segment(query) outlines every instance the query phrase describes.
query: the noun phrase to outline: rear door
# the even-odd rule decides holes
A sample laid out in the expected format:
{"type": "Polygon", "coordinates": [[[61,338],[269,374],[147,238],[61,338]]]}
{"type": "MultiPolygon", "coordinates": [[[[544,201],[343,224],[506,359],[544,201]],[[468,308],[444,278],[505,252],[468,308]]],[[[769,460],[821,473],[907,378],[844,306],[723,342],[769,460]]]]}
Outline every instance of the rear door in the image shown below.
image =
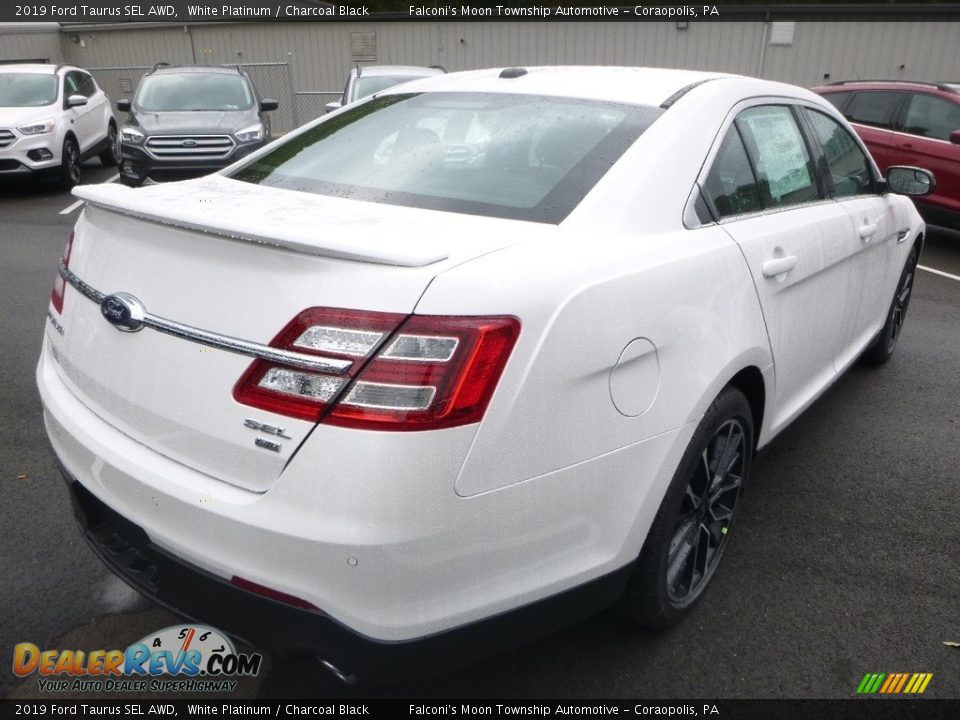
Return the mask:
{"type": "Polygon", "coordinates": [[[736,113],[703,184],[704,192],[722,226],[739,245],[750,268],[766,323],[776,370],[775,411],[771,429],[775,433],[803,409],[835,375],[835,359],[848,328],[850,308],[856,301],[853,281],[853,229],[849,212],[822,193],[813,165],[813,157],[799,125],[796,109],[787,103],[748,106],[736,113]]]}
{"type": "Polygon", "coordinates": [[[949,142],[950,133],[960,129],[960,103],[931,94],[919,93],[910,93],[902,114],[903,119],[901,129],[904,135],[898,135],[896,142],[905,164],[914,165],[933,171],[936,179],[935,193],[920,200],[948,211],[960,213],[960,146],[949,142]]]}
{"type": "Polygon", "coordinates": [[[805,106],[801,111],[808,124],[827,192],[850,214],[855,234],[849,246],[857,271],[850,276],[852,284],[850,313],[846,314],[843,333],[836,361],[838,371],[848,365],[879,330],[886,315],[892,290],[890,280],[892,273],[897,272],[891,259],[895,254],[893,246],[905,239],[898,221],[896,203],[879,192],[880,186],[868,156],[852,134],[836,119],[815,108],[805,106]]]}

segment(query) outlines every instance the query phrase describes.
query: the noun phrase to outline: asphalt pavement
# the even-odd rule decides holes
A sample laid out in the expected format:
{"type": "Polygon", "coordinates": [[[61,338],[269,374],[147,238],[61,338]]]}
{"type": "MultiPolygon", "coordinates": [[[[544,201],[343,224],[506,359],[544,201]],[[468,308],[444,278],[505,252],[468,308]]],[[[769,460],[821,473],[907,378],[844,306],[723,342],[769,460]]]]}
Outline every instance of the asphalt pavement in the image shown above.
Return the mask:
{"type": "MultiPolygon", "coordinates": [[[[236,697],[318,696],[636,698],[851,697],[866,672],[933,672],[925,697],[960,697],[960,650],[942,643],[960,640],[960,371],[960,234],[931,228],[904,333],[892,361],[880,369],[856,365],[759,456],[727,554],[706,597],[684,624],[658,634],[639,630],[609,611],[560,633],[461,670],[398,685],[347,689],[306,660],[270,662],[265,674],[242,684],[236,697]]],[[[34,374],[55,267],[79,210],[73,197],[53,187],[0,185],[0,489],[0,695],[41,698],[35,677],[21,681],[10,672],[13,644],[28,641],[48,648],[123,648],[152,631],[179,622],[114,578],[84,544],[46,441],[34,374]]],[[[115,172],[92,161],[85,166],[85,182],[106,182],[115,172]]]]}

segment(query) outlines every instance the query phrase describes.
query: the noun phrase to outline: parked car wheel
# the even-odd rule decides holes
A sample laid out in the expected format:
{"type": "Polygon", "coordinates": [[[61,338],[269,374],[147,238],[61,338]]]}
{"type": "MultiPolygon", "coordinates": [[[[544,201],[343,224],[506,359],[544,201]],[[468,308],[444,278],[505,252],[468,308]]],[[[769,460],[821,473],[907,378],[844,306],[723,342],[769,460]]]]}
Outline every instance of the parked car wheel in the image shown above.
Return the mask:
{"type": "Polygon", "coordinates": [[[120,183],[128,187],[139,187],[143,184],[141,180],[134,178],[127,177],[121,174],[119,179],[120,183]]]}
{"type": "Polygon", "coordinates": [[[64,188],[69,189],[79,184],[81,180],[81,158],[78,146],[74,140],[68,138],[64,143],[62,154],[62,158],[60,172],[60,180],[61,184],[64,188]]]}
{"type": "Polygon", "coordinates": [[[751,408],[743,393],[728,386],[716,399],[706,413],[693,436],[659,510],[620,604],[621,610],[630,618],[647,627],[665,627],[678,623],[702,596],[713,576],[725,550],[744,487],[749,477],[754,443],[754,431],[751,408]]]}
{"type": "Polygon", "coordinates": [[[886,321],[880,333],[874,343],[864,352],[864,360],[870,364],[879,365],[886,363],[892,356],[902,332],[912,292],[912,288],[918,259],[917,250],[915,246],[907,259],[891,304],[886,321]]]}
{"type": "Polygon", "coordinates": [[[121,156],[120,137],[115,124],[111,122],[108,128],[107,137],[108,145],[98,156],[102,164],[107,167],[114,167],[119,164],[121,156]]]}

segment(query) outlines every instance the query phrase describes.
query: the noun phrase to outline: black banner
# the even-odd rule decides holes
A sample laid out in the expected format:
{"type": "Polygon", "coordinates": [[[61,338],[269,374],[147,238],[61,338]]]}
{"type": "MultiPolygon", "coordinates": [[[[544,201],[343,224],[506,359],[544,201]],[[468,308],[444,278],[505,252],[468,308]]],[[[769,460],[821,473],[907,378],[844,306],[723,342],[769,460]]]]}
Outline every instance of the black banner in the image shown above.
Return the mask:
{"type": "Polygon", "coordinates": [[[124,0],[38,0],[34,2],[0,2],[0,22],[115,23],[180,23],[211,22],[420,20],[436,21],[465,20],[494,21],[708,21],[753,19],[775,11],[779,17],[801,18],[812,13],[826,14],[839,20],[864,20],[862,9],[870,8],[869,17],[960,18],[960,4],[952,3],[810,3],[733,3],[718,1],[697,4],[674,1],[626,4],[619,2],[522,2],[481,0],[477,2],[438,2],[434,0],[383,0],[328,2],[321,0],[151,0],[144,2],[124,0]]]}
{"type": "Polygon", "coordinates": [[[378,717],[441,718],[550,718],[560,720],[579,718],[707,718],[777,720],[842,718],[846,720],[935,720],[960,717],[960,700],[581,700],[525,700],[521,701],[459,700],[410,701],[406,700],[300,700],[286,699],[242,701],[216,700],[193,701],[159,699],[151,701],[112,700],[0,701],[0,720],[16,718],[97,717],[149,718],[242,717],[300,718],[307,717],[367,718],[378,717]]]}

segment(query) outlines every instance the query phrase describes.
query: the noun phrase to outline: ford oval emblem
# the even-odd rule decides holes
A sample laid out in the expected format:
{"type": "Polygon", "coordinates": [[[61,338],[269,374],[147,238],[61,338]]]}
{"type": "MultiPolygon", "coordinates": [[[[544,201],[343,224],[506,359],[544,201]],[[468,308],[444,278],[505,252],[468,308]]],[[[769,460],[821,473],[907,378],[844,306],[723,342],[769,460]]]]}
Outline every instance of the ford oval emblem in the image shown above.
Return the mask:
{"type": "Polygon", "coordinates": [[[105,296],[100,305],[101,313],[106,320],[119,330],[126,332],[135,332],[142,329],[146,315],[145,307],[137,298],[127,293],[117,293],[105,296]]]}
{"type": "Polygon", "coordinates": [[[191,148],[196,147],[198,144],[196,140],[190,139],[186,139],[181,142],[182,147],[191,148]]]}

